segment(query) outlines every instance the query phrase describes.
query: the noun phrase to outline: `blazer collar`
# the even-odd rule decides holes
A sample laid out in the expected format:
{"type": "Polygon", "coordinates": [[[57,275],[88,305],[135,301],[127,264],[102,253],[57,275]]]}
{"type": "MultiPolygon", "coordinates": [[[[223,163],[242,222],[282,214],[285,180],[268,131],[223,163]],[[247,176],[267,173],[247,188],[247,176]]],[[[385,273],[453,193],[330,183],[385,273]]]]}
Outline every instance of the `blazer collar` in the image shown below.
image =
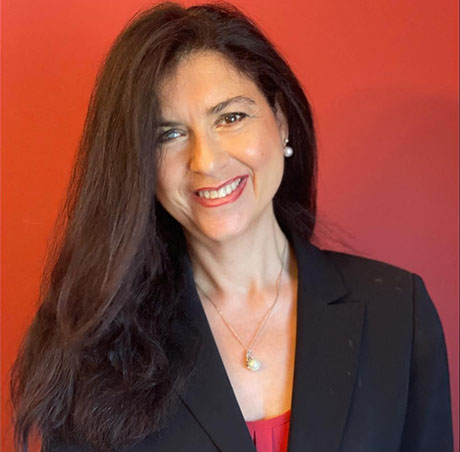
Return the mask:
{"type": "MultiPolygon", "coordinates": [[[[313,451],[338,452],[346,419],[357,365],[364,312],[364,306],[361,302],[345,301],[348,290],[339,271],[335,267],[325,253],[293,233],[289,238],[295,253],[298,266],[297,323],[294,378],[288,446],[288,452],[313,451]]],[[[195,287],[191,265],[187,257],[185,265],[186,285],[185,309],[202,335],[202,343],[198,355],[196,371],[185,393],[180,397],[218,449],[225,452],[244,451],[256,451],[253,444],[195,287]]]]}

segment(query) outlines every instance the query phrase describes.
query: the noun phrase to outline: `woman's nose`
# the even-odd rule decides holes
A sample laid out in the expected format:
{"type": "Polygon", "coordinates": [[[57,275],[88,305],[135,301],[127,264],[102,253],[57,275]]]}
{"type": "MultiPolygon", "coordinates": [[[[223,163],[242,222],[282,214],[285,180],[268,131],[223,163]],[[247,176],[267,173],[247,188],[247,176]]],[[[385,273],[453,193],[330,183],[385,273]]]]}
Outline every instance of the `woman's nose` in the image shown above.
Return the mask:
{"type": "Polygon", "coordinates": [[[221,149],[221,143],[218,142],[207,136],[201,136],[195,135],[190,146],[190,159],[189,166],[191,171],[211,175],[217,175],[225,165],[228,157],[226,152],[221,149]]]}

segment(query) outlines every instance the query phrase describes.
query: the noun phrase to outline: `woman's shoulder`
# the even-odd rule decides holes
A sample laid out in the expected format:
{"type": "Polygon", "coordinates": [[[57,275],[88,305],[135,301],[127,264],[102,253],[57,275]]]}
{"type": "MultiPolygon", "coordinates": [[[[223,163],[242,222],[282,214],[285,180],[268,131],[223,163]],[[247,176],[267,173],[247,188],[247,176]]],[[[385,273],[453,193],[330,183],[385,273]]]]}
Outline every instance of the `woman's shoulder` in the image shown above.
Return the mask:
{"type": "Polygon", "coordinates": [[[361,255],[326,249],[317,248],[323,253],[342,271],[351,272],[349,273],[357,272],[372,275],[376,273],[381,273],[390,275],[410,277],[413,274],[409,270],[388,262],[381,260],[368,257],[361,255]]]}
{"type": "Polygon", "coordinates": [[[393,264],[379,260],[354,254],[330,250],[320,250],[341,275],[346,286],[354,293],[366,293],[375,295],[380,294],[404,296],[413,295],[415,285],[424,283],[419,276],[408,270],[393,264]]]}
{"type": "Polygon", "coordinates": [[[292,241],[298,262],[299,270],[299,277],[306,280],[305,284],[310,285],[320,292],[333,292],[339,294],[348,294],[347,301],[351,297],[356,301],[360,300],[366,302],[373,303],[382,300],[393,300],[397,302],[403,298],[407,300],[412,299],[417,287],[426,290],[422,280],[419,276],[408,270],[384,261],[357,254],[323,248],[316,243],[293,234],[292,241]]]}
{"type": "Polygon", "coordinates": [[[349,291],[345,299],[349,301],[360,301],[366,305],[368,315],[377,322],[383,324],[389,321],[393,326],[398,324],[403,328],[409,320],[417,333],[419,342],[436,344],[432,346],[444,346],[444,336],[443,329],[437,309],[431,298],[423,280],[420,276],[406,269],[375,259],[347,253],[328,250],[320,250],[340,273],[349,291]]]}

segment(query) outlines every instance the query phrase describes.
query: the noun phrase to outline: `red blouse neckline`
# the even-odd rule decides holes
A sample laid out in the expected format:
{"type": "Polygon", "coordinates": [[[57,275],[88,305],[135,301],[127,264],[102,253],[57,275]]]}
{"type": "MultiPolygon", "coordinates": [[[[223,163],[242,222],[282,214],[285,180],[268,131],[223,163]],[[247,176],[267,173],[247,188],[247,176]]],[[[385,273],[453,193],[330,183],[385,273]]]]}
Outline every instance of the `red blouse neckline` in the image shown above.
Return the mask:
{"type": "Polygon", "coordinates": [[[258,428],[262,427],[265,428],[271,428],[279,426],[286,423],[290,421],[291,410],[286,411],[286,412],[274,417],[269,418],[265,418],[253,421],[246,421],[247,427],[258,428]]]}

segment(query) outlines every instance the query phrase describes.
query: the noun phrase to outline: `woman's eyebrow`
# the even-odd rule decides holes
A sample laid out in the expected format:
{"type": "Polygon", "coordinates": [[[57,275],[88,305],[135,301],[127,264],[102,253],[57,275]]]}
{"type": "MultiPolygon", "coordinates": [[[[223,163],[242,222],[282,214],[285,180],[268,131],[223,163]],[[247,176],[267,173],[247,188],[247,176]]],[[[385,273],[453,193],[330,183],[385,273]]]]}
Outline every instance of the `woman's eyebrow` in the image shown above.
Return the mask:
{"type": "MultiPolygon", "coordinates": [[[[257,105],[255,101],[249,97],[243,96],[235,96],[217,104],[217,105],[211,107],[206,111],[207,115],[214,115],[219,113],[229,105],[233,103],[239,103],[251,105],[257,105]]],[[[164,119],[160,119],[159,127],[163,128],[170,127],[177,127],[182,125],[182,123],[175,121],[171,121],[164,119]]]]}
{"type": "Polygon", "coordinates": [[[178,127],[182,125],[182,123],[175,121],[170,121],[162,119],[161,119],[158,127],[161,128],[174,127],[178,127]]]}
{"type": "Polygon", "coordinates": [[[220,112],[229,105],[233,103],[243,103],[252,105],[256,105],[256,103],[253,99],[243,96],[236,96],[219,103],[216,105],[208,109],[207,112],[208,115],[214,115],[219,113],[220,112]]]}

